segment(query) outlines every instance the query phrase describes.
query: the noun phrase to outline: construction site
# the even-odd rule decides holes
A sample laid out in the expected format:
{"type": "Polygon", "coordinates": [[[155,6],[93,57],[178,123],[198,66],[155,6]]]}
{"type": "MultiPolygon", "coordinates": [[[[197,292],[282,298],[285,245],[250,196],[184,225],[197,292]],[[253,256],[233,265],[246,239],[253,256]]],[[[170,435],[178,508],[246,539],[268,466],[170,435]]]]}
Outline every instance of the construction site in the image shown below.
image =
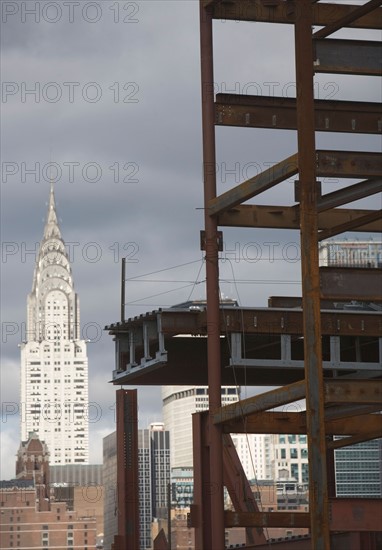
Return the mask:
{"type": "MultiPolygon", "coordinates": [[[[318,73],[381,78],[381,41],[359,39],[359,32],[382,30],[382,10],[380,0],[358,2],[307,0],[200,0],[200,50],[204,183],[204,226],[199,237],[206,264],[206,304],[199,307],[177,307],[154,310],[133,318],[125,318],[124,268],[122,264],[121,319],[106,328],[115,340],[116,362],[113,372],[113,384],[124,388],[117,390],[118,535],[114,541],[114,550],[137,550],[139,546],[138,449],[137,391],[128,386],[183,385],[208,386],[209,410],[193,414],[194,497],[188,521],[195,534],[195,550],[224,550],[226,528],[245,528],[247,549],[314,550],[376,550],[382,548],[382,499],[337,497],[333,454],[340,448],[382,438],[382,267],[319,265],[319,246],[322,241],[350,231],[363,235],[382,232],[382,156],[379,152],[316,148],[316,133],[377,135],[382,132],[381,105],[358,98],[357,102],[314,98],[314,77],[318,73]],[[294,31],[295,48],[287,54],[295,60],[296,98],[214,92],[213,20],[257,22],[290,26],[294,31]],[[223,227],[246,228],[250,234],[260,228],[297,231],[300,239],[302,292],[300,297],[274,295],[268,299],[268,307],[246,307],[222,304],[219,282],[219,255],[223,246],[223,227]],[[309,472],[308,511],[264,511],[258,505],[236,452],[230,433],[307,434],[309,472]],[[216,186],[217,126],[244,128],[256,147],[256,129],[297,131],[297,152],[219,195],[216,186]],[[283,206],[256,204],[263,193],[292,178],[294,183],[294,202],[283,206]],[[278,387],[222,407],[222,386],[278,387]],[[310,533],[292,540],[267,538],[268,527],[303,527],[310,533]],[[338,178],[337,190],[325,194],[320,179],[338,178]],[[356,201],[374,196],[376,209],[353,208],[356,201]],[[225,510],[224,490],[228,491],[233,508],[225,510]],[[298,411],[288,405],[303,401],[306,409],[298,411]],[[346,39],[335,34],[346,28],[346,39]]],[[[154,542],[156,550],[171,550],[171,541],[162,530],[154,542]]],[[[267,55],[267,43],[261,52],[237,52],[243,56],[267,55]]],[[[277,78],[277,65],[271,68],[277,78]]]]}

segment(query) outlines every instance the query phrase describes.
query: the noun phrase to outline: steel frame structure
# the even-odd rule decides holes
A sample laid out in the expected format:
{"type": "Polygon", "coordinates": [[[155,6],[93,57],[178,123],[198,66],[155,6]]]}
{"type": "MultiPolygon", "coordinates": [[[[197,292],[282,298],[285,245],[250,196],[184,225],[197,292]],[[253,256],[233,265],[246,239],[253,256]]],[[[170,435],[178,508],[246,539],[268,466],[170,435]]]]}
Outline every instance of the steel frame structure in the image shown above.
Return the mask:
{"type": "Polygon", "coordinates": [[[309,0],[200,0],[200,22],[205,225],[202,242],[206,261],[207,307],[196,310],[174,309],[160,310],[125,321],[123,289],[122,294],[121,322],[106,327],[116,340],[117,364],[112,378],[115,384],[209,384],[210,411],[193,415],[194,445],[194,503],[191,516],[197,550],[223,550],[225,527],[245,526],[248,548],[268,548],[264,532],[266,526],[309,526],[310,538],[286,543],[284,548],[335,549],[337,543],[376,550],[381,541],[381,500],[335,499],[334,449],[382,436],[382,398],[382,321],[380,311],[334,311],[333,301],[353,300],[382,302],[379,270],[318,269],[318,241],[346,231],[382,232],[381,211],[338,207],[382,191],[382,156],[372,152],[315,150],[315,131],[379,134],[382,130],[379,106],[369,102],[315,101],[313,83],[314,72],[381,76],[380,44],[369,41],[327,39],[340,28],[382,30],[382,2],[373,0],[357,5],[309,0]],[[219,227],[260,227],[301,230],[302,299],[271,297],[268,308],[221,308],[219,292],[219,249],[222,237],[219,227]],[[297,99],[214,94],[213,47],[213,19],[253,21],[294,25],[297,99]],[[264,513],[258,509],[231,440],[230,433],[307,433],[309,460],[309,513],[264,513]],[[254,128],[295,129],[298,137],[298,153],[217,196],[215,126],[223,125],[254,128]],[[241,377],[243,365],[247,368],[246,378],[249,385],[272,385],[277,376],[279,389],[221,408],[221,386],[234,383],[232,373],[235,366],[238,385],[246,379],[241,377]],[[242,204],[293,176],[297,177],[294,206],[242,204]],[[323,195],[317,177],[359,178],[360,182],[323,195]],[[272,410],[305,397],[307,410],[301,413],[272,410]],[[254,348],[264,350],[264,354],[243,357],[241,349],[246,340],[255,342],[254,348]],[[223,486],[227,487],[236,512],[224,511],[223,486]],[[351,358],[342,358],[341,339],[351,338],[351,358]],[[312,34],[313,25],[323,27],[312,34]]]}
{"type": "MultiPolygon", "coordinates": [[[[381,132],[380,123],[373,123],[367,128],[357,123],[358,117],[365,123],[376,107],[364,105],[355,113],[355,105],[343,105],[339,108],[343,121],[332,122],[333,105],[314,101],[314,71],[350,74],[381,75],[379,45],[365,41],[328,40],[328,36],[344,27],[381,28],[381,2],[372,0],[360,6],[349,6],[338,3],[326,4],[309,0],[256,0],[249,2],[238,0],[226,2],[215,0],[200,0],[200,11],[205,229],[207,285],[208,369],[210,404],[208,424],[208,469],[203,461],[198,461],[199,452],[194,452],[197,465],[195,475],[215,489],[207,495],[198,490],[199,520],[196,530],[197,549],[224,548],[223,471],[223,449],[222,426],[234,407],[239,418],[249,414],[245,403],[220,409],[220,353],[218,253],[218,226],[225,225],[220,215],[236,209],[244,202],[298,173],[298,214],[301,248],[304,355],[304,381],[281,388],[270,396],[253,398],[251,411],[262,412],[305,396],[309,465],[309,519],[312,549],[319,550],[330,549],[330,529],[337,529],[330,522],[329,495],[334,489],[328,485],[328,467],[330,456],[326,441],[325,408],[329,385],[324,379],[321,339],[320,283],[318,257],[318,240],[382,219],[380,211],[372,211],[358,216],[354,211],[351,221],[337,224],[329,230],[319,231],[318,217],[320,206],[317,177],[324,175],[370,179],[381,178],[381,156],[367,153],[316,151],[314,131],[381,132]],[[213,37],[213,18],[286,23],[293,24],[295,33],[296,101],[277,102],[272,107],[257,98],[239,97],[235,100],[224,98],[218,98],[218,105],[214,102],[213,37]],[[216,167],[215,123],[222,124],[229,118],[228,125],[291,128],[297,129],[298,153],[274,167],[244,182],[220,196],[216,195],[216,167]],[[313,25],[323,26],[318,32],[312,34],[313,25]],[[202,520],[203,516],[211,519],[208,527],[202,520]],[[253,115],[256,108],[261,112],[260,117],[253,115]],[[366,163],[372,171],[365,170],[366,163]]],[[[247,527],[264,525],[264,514],[254,521],[253,514],[240,512],[234,524],[247,527]],[[249,514],[253,519],[248,524],[245,519],[249,514]]],[[[349,383],[352,388],[341,403],[359,403],[354,393],[354,383],[340,380],[338,384],[339,394],[349,383]]],[[[368,405],[377,383],[372,381],[364,396],[368,405]]],[[[195,438],[201,430],[195,418],[195,438]]],[[[260,543],[263,536],[260,532],[255,542],[260,543]]],[[[341,199],[347,203],[345,190],[341,199]]],[[[276,219],[272,227],[279,227],[276,219]]],[[[235,225],[241,225],[240,216],[235,225]]],[[[370,438],[364,430],[363,437],[370,438]]],[[[377,517],[374,509],[371,517],[377,517]]],[[[254,217],[253,228],[257,225],[254,217]]]]}

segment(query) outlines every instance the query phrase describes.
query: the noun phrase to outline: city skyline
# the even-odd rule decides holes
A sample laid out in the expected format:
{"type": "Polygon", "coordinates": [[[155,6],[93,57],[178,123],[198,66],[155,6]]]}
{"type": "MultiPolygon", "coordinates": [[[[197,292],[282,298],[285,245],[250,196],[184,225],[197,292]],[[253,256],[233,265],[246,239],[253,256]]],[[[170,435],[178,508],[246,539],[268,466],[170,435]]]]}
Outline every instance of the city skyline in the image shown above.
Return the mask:
{"type": "MultiPolygon", "coordinates": [[[[68,9],[60,14],[44,11],[42,3],[35,3],[41,16],[22,14],[21,3],[8,2],[3,5],[20,7],[16,14],[5,13],[2,22],[2,69],[5,86],[2,99],[2,342],[1,377],[3,412],[1,432],[2,478],[12,477],[17,448],[20,362],[18,349],[25,329],[25,298],[28,293],[46,211],[45,204],[51,176],[55,181],[58,214],[69,250],[81,306],[91,372],[88,397],[96,405],[90,426],[91,462],[101,462],[103,436],[114,430],[115,388],[109,383],[114,365],[113,341],[103,327],[120,319],[120,258],[128,256],[128,278],[186,264],[178,268],[126,283],[126,318],[164,306],[204,297],[202,253],[199,249],[199,231],[203,228],[199,48],[199,18],[197,2],[147,2],[107,3],[93,2],[93,11],[74,10],[72,23],[68,9]],[[177,288],[181,290],[156,296],[177,288]]],[[[232,230],[225,229],[221,267],[222,292],[248,306],[263,306],[270,294],[300,295],[299,238],[297,232],[232,230]]],[[[294,68],[286,63],[276,77],[271,60],[282,58],[293,43],[292,30],[279,26],[220,21],[213,24],[220,53],[216,65],[216,91],[293,96],[294,68]],[[230,50],[233,42],[247,51],[268,43],[267,58],[249,67],[230,50]],[[227,81],[227,66],[233,68],[227,81]]],[[[296,151],[296,133],[287,130],[276,137],[267,130],[258,130],[254,139],[250,129],[232,129],[237,138],[235,148],[229,147],[224,129],[218,129],[218,185],[222,191],[296,151]],[[276,152],[269,157],[270,143],[276,152]]],[[[317,97],[353,100],[363,100],[379,101],[379,86],[366,77],[317,76],[317,97]]],[[[160,388],[146,388],[138,392],[140,418],[143,426],[160,419],[160,388]]],[[[344,148],[376,151],[381,146],[376,136],[343,135],[344,148]]],[[[271,190],[265,197],[272,205],[293,194],[292,181],[279,186],[277,198],[271,190]]],[[[325,181],[323,187],[326,192],[339,187],[336,181],[325,181]]],[[[329,148],[339,140],[325,134],[325,146],[329,148]]],[[[359,202],[361,206],[373,203],[373,198],[359,202]]],[[[360,35],[374,37],[372,32],[360,31],[360,35]]]]}

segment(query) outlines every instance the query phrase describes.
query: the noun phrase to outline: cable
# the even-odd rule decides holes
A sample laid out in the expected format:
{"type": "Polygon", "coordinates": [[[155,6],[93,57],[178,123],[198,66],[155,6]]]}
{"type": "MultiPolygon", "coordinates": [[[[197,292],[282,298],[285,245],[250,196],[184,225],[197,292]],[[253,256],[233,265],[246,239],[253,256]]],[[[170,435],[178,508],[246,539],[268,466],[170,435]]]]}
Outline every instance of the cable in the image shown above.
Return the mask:
{"type": "MultiPolygon", "coordinates": [[[[199,276],[204,265],[204,260],[203,258],[197,275],[197,276],[192,289],[191,290],[187,300],[187,302],[190,301],[191,297],[192,294],[196,285],[196,284],[200,284],[198,282],[199,276]]],[[[204,280],[205,282],[205,279],[204,280]]]]}
{"type": "Polygon", "coordinates": [[[166,268],[152,272],[140,275],[139,275],[125,279],[125,281],[131,281],[139,278],[144,277],[155,274],[174,269],[195,263],[199,263],[200,259],[188,262],[174,266],[166,268]]]}
{"type": "Polygon", "coordinates": [[[166,294],[187,288],[191,286],[195,286],[195,284],[199,284],[205,281],[200,281],[200,283],[194,283],[188,284],[178,288],[166,291],[152,295],[141,298],[130,302],[127,302],[123,305],[131,305],[146,299],[152,298],[166,294]]]}

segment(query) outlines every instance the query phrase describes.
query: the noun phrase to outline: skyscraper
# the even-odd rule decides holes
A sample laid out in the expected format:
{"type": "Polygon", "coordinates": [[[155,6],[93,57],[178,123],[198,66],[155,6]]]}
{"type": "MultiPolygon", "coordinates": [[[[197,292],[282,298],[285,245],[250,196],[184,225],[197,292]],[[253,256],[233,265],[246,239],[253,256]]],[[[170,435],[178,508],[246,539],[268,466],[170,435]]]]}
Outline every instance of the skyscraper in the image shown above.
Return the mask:
{"type": "MultiPolygon", "coordinates": [[[[208,391],[208,387],[180,386],[162,386],[163,418],[165,429],[170,432],[171,466],[173,468],[193,467],[192,413],[199,412],[208,409],[209,404],[208,391]]],[[[227,405],[239,399],[238,388],[233,387],[222,387],[222,406],[227,405]]]]}
{"type": "Polygon", "coordinates": [[[53,186],[51,188],[47,218],[34,272],[32,290],[27,299],[27,322],[26,341],[21,344],[21,440],[27,440],[29,432],[35,432],[48,447],[51,464],[88,463],[88,366],[86,343],[80,336],[79,299],[74,289],[70,263],[58,223],[53,186]]]}
{"type": "MultiPolygon", "coordinates": [[[[138,429],[138,468],[139,490],[139,514],[140,550],[152,549],[152,523],[154,518],[167,519],[167,492],[170,481],[170,455],[169,432],[165,431],[163,423],[151,423],[148,429],[138,429]]],[[[117,469],[117,433],[113,432],[103,439],[103,451],[104,463],[103,476],[105,493],[104,518],[104,550],[110,550],[114,537],[118,531],[117,517],[118,513],[118,503],[117,494],[118,490],[117,469]]]]}

